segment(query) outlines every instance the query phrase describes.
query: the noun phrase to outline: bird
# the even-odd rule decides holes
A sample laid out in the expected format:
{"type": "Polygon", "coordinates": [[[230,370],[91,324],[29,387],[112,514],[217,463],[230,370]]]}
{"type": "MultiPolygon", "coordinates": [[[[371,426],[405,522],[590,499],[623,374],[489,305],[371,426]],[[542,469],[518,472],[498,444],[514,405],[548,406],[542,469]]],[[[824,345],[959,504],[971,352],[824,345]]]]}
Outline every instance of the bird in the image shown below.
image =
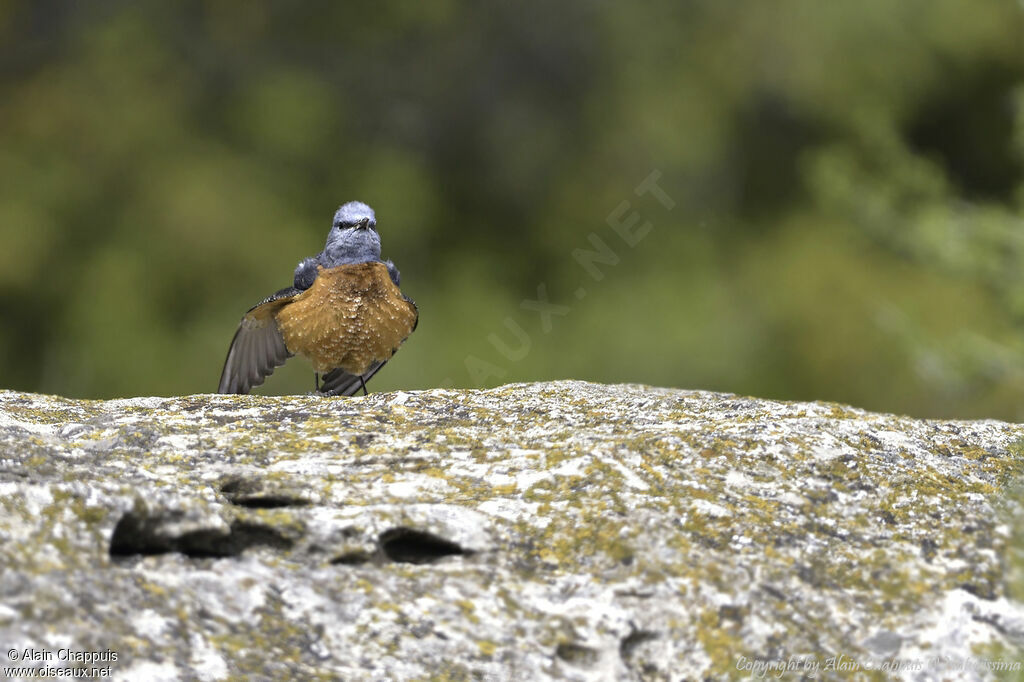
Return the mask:
{"type": "Polygon", "coordinates": [[[332,396],[352,396],[361,388],[366,395],[366,382],[380,370],[419,324],[417,304],[399,290],[400,272],[390,260],[382,261],[375,211],[362,201],[350,201],[337,208],[323,251],[298,263],[294,271],[293,284],[263,299],[245,313],[232,340],[220,378],[218,393],[244,394],[260,384],[289,358],[299,354],[312,362],[317,394],[332,396]]]}

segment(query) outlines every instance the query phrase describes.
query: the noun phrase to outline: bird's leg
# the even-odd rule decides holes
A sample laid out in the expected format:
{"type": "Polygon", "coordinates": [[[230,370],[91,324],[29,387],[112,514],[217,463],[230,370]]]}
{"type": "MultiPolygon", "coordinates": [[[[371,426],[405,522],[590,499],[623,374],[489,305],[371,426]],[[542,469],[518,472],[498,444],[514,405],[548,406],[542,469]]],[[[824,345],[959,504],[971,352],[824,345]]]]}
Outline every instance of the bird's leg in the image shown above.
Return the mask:
{"type": "Polygon", "coordinates": [[[314,371],[315,384],[315,388],[316,392],[320,393],[320,380],[319,373],[315,372],[314,371]]]}
{"type": "Polygon", "coordinates": [[[360,379],[363,392],[364,392],[364,396],[368,395],[366,386],[363,378],[360,374],[360,379]]]}

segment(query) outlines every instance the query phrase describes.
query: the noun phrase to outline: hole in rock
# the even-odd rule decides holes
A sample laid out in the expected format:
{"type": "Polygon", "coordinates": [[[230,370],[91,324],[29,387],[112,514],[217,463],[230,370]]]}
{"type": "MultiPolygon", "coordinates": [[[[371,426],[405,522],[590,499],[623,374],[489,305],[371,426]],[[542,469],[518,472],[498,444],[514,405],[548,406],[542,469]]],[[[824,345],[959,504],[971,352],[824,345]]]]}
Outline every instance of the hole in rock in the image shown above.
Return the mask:
{"type": "Polygon", "coordinates": [[[149,517],[131,512],[127,512],[118,522],[115,527],[110,541],[109,552],[110,556],[119,557],[137,555],[154,555],[173,551],[173,541],[158,532],[159,521],[149,517]]]}
{"type": "Polygon", "coordinates": [[[228,480],[221,485],[220,491],[232,504],[248,508],[255,508],[270,509],[275,508],[309,506],[310,500],[282,491],[268,490],[266,485],[261,481],[236,477],[228,480]]]}
{"type": "Polygon", "coordinates": [[[637,648],[647,642],[654,640],[658,638],[658,634],[652,631],[644,630],[633,630],[631,633],[621,640],[619,649],[622,660],[628,662],[632,657],[637,648]]]}
{"type": "Polygon", "coordinates": [[[111,557],[149,556],[176,552],[192,558],[220,558],[238,556],[250,547],[263,546],[282,551],[290,549],[294,542],[272,527],[246,522],[234,522],[227,531],[220,528],[198,529],[176,535],[167,533],[164,515],[151,516],[130,512],[122,517],[116,525],[111,538],[109,552],[111,557]]]}
{"type": "Polygon", "coordinates": [[[599,659],[599,654],[594,648],[572,643],[561,643],[556,647],[555,654],[556,656],[566,662],[577,666],[586,667],[594,666],[599,659]]]}
{"type": "Polygon", "coordinates": [[[269,495],[255,495],[247,496],[229,497],[229,501],[233,504],[248,508],[258,508],[267,509],[287,507],[307,506],[311,503],[307,500],[300,498],[283,495],[267,494],[269,495]]]}
{"type": "Polygon", "coordinates": [[[472,553],[457,544],[427,532],[406,528],[395,528],[382,533],[379,540],[382,551],[391,561],[421,564],[434,562],[450,555],[467,555],[472,553]]]}
{"type": "Polygon", "coordinates": [[[369,553],[360,551],[354,551],[346,553],[334,558],[329,562],[333,565],[360,565],[371,561],[372,557],[369,553]]]}
{"type": "Polygon", "coordinates": [[[253,547],[267,547],[271,549],[282,551],[290,550],[294,546],[294,541],[276,529],[266,525],[241,521],[236,521],[231,524],[231,531],[228,541],[228,545],[231,550],[231,555],[237,556],[247,549],[253,547]]]}

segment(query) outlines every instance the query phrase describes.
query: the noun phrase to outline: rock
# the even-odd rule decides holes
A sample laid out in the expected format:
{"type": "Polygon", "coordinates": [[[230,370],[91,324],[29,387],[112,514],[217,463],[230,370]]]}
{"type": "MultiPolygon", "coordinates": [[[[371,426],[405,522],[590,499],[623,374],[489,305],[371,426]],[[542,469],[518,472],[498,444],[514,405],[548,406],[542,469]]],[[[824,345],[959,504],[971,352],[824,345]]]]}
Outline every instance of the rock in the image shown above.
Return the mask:
{"type": "Polygon", "coordinates": [[[822,403],[786,403],[701,392],[556,381],[483,391],[438,390],[371,395],[363,398],[198,396],[91,401],[0,391],[0,639],[9,649],[4,666],[108,667],[114,679],[426,679],[695,679],[751,676],[842,677],[884,665],[908,679],[989,679],[993,663],[1010,661],[1024,639],[1024,608],[1006,588],[1012,518],[1005,494],[1024,468],[1024,427],[1000,422],[922,421],[822,403]]]}

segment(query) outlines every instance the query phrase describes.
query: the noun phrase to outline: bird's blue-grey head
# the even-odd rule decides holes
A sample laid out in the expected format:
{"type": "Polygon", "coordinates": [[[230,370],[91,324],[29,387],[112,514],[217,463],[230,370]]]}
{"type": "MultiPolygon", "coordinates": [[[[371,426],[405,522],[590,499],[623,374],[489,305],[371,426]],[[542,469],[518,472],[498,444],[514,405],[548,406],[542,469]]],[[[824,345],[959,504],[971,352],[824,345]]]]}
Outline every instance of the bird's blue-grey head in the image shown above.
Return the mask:
{"type": "Polygon", "coordinates": [[[346,264],[362,263],[380,260],[380,239],[376,229],[375,212],[366,204],[356,200],[343,205],[336,211],[323,254],[323,267],[328,268],[346,264]]]}

